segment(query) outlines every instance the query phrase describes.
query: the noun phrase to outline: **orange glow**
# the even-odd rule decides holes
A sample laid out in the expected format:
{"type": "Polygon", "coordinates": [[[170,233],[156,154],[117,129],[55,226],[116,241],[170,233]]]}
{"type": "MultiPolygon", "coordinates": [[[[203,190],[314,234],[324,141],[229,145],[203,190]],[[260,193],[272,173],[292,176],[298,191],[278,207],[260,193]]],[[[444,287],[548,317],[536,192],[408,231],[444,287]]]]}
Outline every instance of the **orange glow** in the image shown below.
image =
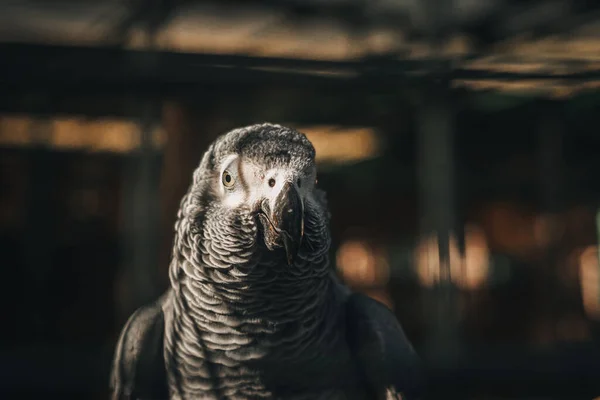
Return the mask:
{"type": "Polygon", "coordinates": [[[315,147],[316,153],[316,158],[318,162],[328,162],[345,163],[354,162],[375,157],[379,154],[380,146],[377,135],[374,130],[367,128],[344,128],[332,126],[316,126],[314,127],[298,127],[297,129],[305,134],[315,147]]]}
{"type": "Polygon", "coordinates": [[[489,271],[489,252],[484,233],[477,227],[467,227],[465,234],[465,253],[463,257],[460,253],[455,235],[451,235],[450,240],[449,258],[450,268],[450,277],[441,277],[442,265],[439,255],[439,247],[437,237],[433,235],[422,239],[415,250],[415,262],[419,279],[422,285],[429,287],[443,279],[449,279],[461,289],[475,289],[484,285],[489,271]]]}
{"type": "Polygon", "coordinates": [[[58,119],[53,121],[53,130],[51,136],[50,143],[52,147],[62,148],[85,149],[93,151],[104,151],[127,152],[139,147],[140,143],[140,134],[139,130],[135,124],[130,122],[114,121],[106,120],[90,122],[84,120],[71,118],[73,119],[58,119]]]}
{"type": "MultiPolygon", "coordinates": [[[[46,146],[58,149],[68,149],[95,152],[129,152],[139,148],[141,141],[141,134],[139,125],[128,120],[107,118],[94,120],[83,118],[59,118],[44,120],[39,120],[35,118],[18,116],[1,116],[0,121],[0,145],[24,147],[36,145],[46,146]]],[[[161,148],[166,143],[166,134],[162,128],[158,127],[152,131],[152,143],[154,148],[161,148]]]]}
{"type": "Polygon", "coordinates": [[[343,243],[338,250],[337,255],[337,266],[345,282],[352,284],[370,286],[381,285],[385,285],[389,278],[389,266],[387,260],[383,255],[381,251],[374,249],[363,241],[354,240],[343,243]]]}
{"type": "Polygon", "coordinates": [[[460,281],[459,286],[469,289],[474,289],[482,286],[485,282],[489,273],[489,251],[484,233],[481,229],[473,226],[468,226],[466,232],[465,256],[460,258],[460,263],[456,264],[462,268],[460,272],[456,274],[460,277],[460,281]]]}
{"type": "Polygon", "coordinates": [[[519,208],[517,205],[508,203],[495,203],[490,205],[484,210],[482,224],[484,229],[488,235],[488,241],[493,248],[501,252],[525,258],[535,253],[538,249],[540,239],[544,239],[540,234],[540,227],[544,224],[538,224],[538,231],[536,237],[535,216],[525,210],[519,208]]]}
{"type": "Polygon", "coordinates": [[[598,250],[597,246],[590,246],[583,251],[579,258],[580,283],[584,308],[589,317],[596,319],[600,319],[600,267],[598,259],[598,250]]]}
{"type": "Polygon", "coordinates": [[[29,118],[23,117],[4,117],[0,117],[0,143],[4,145],[15,146],[23,146],[30,145],[33,140],[31,126],[33,121],[29,118]]]}
{"type": "Polygon", "coordinates": [[[440,280],[441,266],[441,261],[439,256],[438,243],[437,237],[434,235],[422,238],[416,248],[415,255],[418,276],[422,286],[431,287],[440,280]]]}

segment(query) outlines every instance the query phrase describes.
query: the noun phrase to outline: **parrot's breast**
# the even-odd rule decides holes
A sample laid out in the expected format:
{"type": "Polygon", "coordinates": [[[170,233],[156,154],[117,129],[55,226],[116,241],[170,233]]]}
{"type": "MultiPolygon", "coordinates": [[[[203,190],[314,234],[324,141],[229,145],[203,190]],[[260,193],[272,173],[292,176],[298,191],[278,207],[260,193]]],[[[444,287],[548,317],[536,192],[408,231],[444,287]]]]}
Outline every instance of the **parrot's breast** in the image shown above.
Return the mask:
{"type": "Polygon", "coordinates": [[[200,322],[176,311],[180,306],[174,296],[171,306],[175,312],[166,312],[165,356],[172,399],[287,399],[291,400],[312,399],[367,399],[361,389],[360,378],[348,347],[341,315],[335,310],[342,306],[333,301],[324,301],[323,306],[311,310],[310,315],[300,315],[297,319],[290,315],[281,322],[240,317],[218,318],[214,321],[200,322]]]}

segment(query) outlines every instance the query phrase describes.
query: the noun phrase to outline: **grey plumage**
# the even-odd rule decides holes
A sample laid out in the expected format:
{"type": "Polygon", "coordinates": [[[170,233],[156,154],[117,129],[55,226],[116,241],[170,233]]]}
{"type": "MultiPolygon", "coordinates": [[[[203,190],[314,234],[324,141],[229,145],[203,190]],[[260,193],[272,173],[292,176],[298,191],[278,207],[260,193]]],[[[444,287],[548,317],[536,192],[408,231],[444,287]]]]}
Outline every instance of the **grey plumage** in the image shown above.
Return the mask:
{"type": "Polygon", "coordinates": [[[176,399],[345,399],[396,398],[391,393],[412,390],[421,380],[418,358],[391,312],[374,300],[352,293],[338,281],[329,265],[329,215],[324,193],[316,188],[315,150],[306,137],[295,130],[272,124],[262,124],[234,130],[218,138],[204,155],[178,213],[170,273],[171,289],[154,304],[138,310],[129,320],[122,332],[116,349],[111,380],[114,398],[176,399]]]}

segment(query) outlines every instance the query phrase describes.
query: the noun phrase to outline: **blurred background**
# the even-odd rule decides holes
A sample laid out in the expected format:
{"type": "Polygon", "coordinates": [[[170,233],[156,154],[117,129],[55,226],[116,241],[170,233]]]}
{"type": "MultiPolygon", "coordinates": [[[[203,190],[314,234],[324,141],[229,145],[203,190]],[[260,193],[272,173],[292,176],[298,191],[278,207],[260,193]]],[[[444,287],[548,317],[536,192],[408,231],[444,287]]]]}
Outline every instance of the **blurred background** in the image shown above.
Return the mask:
{"type": "Polygon", "coordinates": [[[290,125],[306,133],[317,149],[319,183],[328,193],[333,219],[332,260],[348,285],[385,303],[394,311],[429,368],[430,398],[493,399],[592,399],[600,395],[600,269],[598,249],[600,222],[600,3],[590,0],[371,0],[210,0],[1,0],[0,5],[0,248],[2,312],[0,351],[0,398],[107,399],[109,365],[117,336],[129,313],[168,288],[167,270],[176,210],[203,152],[216,136],[236,126],[266,121],[290,125]]]}

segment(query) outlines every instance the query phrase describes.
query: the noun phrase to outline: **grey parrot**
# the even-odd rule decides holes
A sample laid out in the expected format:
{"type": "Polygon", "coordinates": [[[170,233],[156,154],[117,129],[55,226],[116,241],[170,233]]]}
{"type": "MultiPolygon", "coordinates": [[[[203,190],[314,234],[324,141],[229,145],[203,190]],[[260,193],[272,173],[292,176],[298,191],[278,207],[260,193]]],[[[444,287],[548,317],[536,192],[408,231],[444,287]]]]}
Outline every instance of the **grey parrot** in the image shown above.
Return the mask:
{"type": "Polygon", "coordinates": [[[110,380],[113,399],[399,399],[409,397],[421,389],[424,382],[420,360],[392,312],[383,305],[364,295],[352,292],[339,281],[329,263],[330,238],[329,227],[330,217],[324,194],[316,185],[315,149],[305,135],[291,128],[265,123],[233,130],[219,137],[204,154],[178,212],[169,275],[171,288],[154,303],[140,308],[129,318],[121,332],[115,352],[110,380]]]}

